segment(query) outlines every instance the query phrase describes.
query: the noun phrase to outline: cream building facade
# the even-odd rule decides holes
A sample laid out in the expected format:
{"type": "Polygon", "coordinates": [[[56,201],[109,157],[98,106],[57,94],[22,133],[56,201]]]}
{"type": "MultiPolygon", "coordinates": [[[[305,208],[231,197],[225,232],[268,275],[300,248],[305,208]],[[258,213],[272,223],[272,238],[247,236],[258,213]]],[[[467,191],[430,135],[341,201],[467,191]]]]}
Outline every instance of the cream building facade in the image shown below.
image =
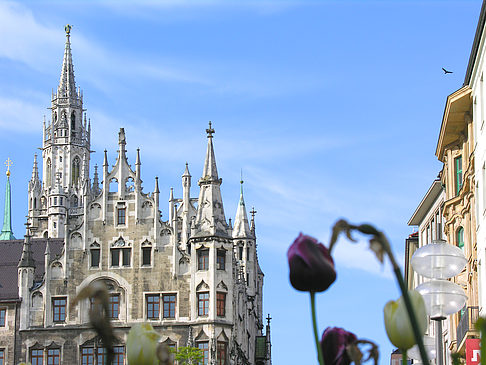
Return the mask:
{"type": "Polygon", "coordinates": [[[197,181],[197,196],[192,195],[193,181],[187,163],[181,179],[183,194],[179,199],[170,192],[167,221],[162,220],[159,208],[160,194],[157,177],[150,192],[144,192],[141,176],[141,157],[138,149],[133,170],[126,156],[127,137],[123,128],[119,130],[117,157],[111,169],[106,149],[101,173],[95,165],[93,179],[90,178],[90,149],[91,127],[83,108],[83,94],[75,84],[69,28],[67,25],[65,49],[59,85],[51,100],[51,121],[44,121],[42,141],[42,167],[36,156],[28,189],[29,198],[27,235],[24,241],[11,241],[17,250],[23,247],[17,271],[18,296],[12,295],[14,306],[7,308],[5,303],[8,330],[0,333],[0,363],[11,364],[27,360],[35,364],[102,364],[105,357],[105,348],[88,324],[89,301],[82,302],[77,308],[70,308],[69,303],[83,287],[94,281],[103,281],[110,290],[110,313],[117,337],[115,364],[126,364],[126,336],[132,324],[149,321],[170,347],[195,346],[204,352],[204,364],[271,364],[270,346],[270,317],[263,336],[263,274],[258,261],[254,209],[249,219],[243,195],[243,181],[237,210],[233,226],[227,222],[220,189],[222,181],[218,174],[213,141],[215,132],[210,123],[207,130],[207,149],[202,177],[197,181]],[[15,340],[6,344],[14,329],[18,330],[15,340]]]}

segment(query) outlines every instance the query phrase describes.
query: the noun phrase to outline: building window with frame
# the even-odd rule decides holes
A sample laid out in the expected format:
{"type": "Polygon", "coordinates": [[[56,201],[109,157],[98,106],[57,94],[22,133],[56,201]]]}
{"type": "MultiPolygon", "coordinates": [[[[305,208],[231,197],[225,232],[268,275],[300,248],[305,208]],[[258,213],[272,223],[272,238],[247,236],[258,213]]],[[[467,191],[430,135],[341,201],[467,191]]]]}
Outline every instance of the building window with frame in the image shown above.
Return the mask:
{"type": "Polygon", "coordinates": [[[33,365],[43,365],[44,350],[42,349],[31,349],[30,353],[31,363],[33,365]]]}
{"type": "Polygon", "coordinates": [[[456,234],[457,236],[457,247],[462,248],[460,249],[464,251],[464,231],[463,227],[459,227],[456,234]]]}
{"type": "Polygon", "coordinates": [[[120,300],[120,295],[118,294],[111,294],[109,298],[109,310],[108,317],[112,319],[117,319],[119,318],[120,300]]]}
{"type": "Polygon", "coordinates": [[[60,363],[60,349],[58,348],[47,349],[47,365],[59,365],[60,363]]]}
{"type": "Polygon", "coordinates": [[[239,246],[239,260],[243,260],[243,247],[241,246],[239,246]]]}
{"type": "Polygon", "coordinates": [[[209,352],[209,343],[207,342],[198,342],[197,344],[197,348],[201,351],[203,355],[203,359],[202,362],[198,363],[201,365],[206,365],[208,364],[209,352]]]}
{"type": "Polygon", "coordinates": [[[217,344],[217,365],[225,365],[227,364],[226,360],[227,356],[227,343],[218,341],[217,344]]]}
{"type": "Polygon", "coordinates": [[[225,266],[226,252],[225,250],[217,250],[217,263],[216,261],[217,266],[217,270],[225,270],[225,266]]]}
{"type": "Polygon", "coordinates": [[[198,263],[198,270],[208,270],[209,268],[209,249],[199,249],[198,251],[197,249],[198,263]]]}
{"type": "Polygon", "coordinates": [[[94,268],[100,266],[100,246],[99,244],[95,242],[96,243],[91,244],[90,249],[90,267],[94,268]]]}
{"type": "Polygon", "coordinates": [[[124,365],[125,363],[125,347],[123,346],[115,346],[114,349],[114,358],[112,364],[115,365],[124,365]]]}
{"type": "Polygon", "coordinates": [[[158,320],[160,315],[160,295],[158,294],[147,294],[146,297],[146,303],[147,319],[158,320]]]}
{"type": "Polygon", "coordinates": [[[142,266],[150,266],[151,264],[152,247],[150,243],[146,242],[142,244],[142,266]]]}
{"type": "Polygon", "coordinates": [[[5,349],[0,349],[0,365],[5,365],[5,349]]]}
{"type": "Polygon", "coordinates": [[[107,352],[105,347],[98,347],[96,352],[97,354],[97,363],[98,365],[102,365],[106,364],[107,360],[107,352]]]}
{"type": "Polygon", "coordinates": [[[0,308],[0,327],[5,327],[6,325],[6,315],[7,311],[6,308],[0,308]]]}
{"type": "Polygon", "coordinates": [[[94,365],[94,348],[92,347],[82,347],[81,352],[81,364],[84,365],[94,365]]]}
{"type": "Polygon", "coordinates": [[[175,318],[176,304],[176,294],[163,294],[163,318],[175,318]]]}
{"type": "Polygon", "coordinates": [[[121,249],[122,253],[122,264],[124,267],[128,267],[130,266],[131,258],[131,248],[123,248],[121,249]]]}
{"type": "Polygon", "coordinates": [[[225,307],[226,297],[226,293],[221,292],[217,292],[217,316],[222,317],[226,316],[225,315],[225,307]]]}
{"type": "Polygon", "coordinates": [[[456,195],[458,195],[463,185],[462,164],[462,156],[459,156],[454,159],[454,164],[455,184],[455,189],[456,195]]]}
{"type": "Polygon", "coordinates": [[[63,298],[53,298],[52,300],[53,316],[53,322],[61,323],[65,322],[66,316],[66,297],[61,297],[63,298]]]}
{"type": "Polygon", "coordinates": [[[122,249],[116,248],[111,248],[111,266],[116,267],[120,266],[120,250],[122,249]]]}
{"type": "Polygon", "coordinates": [[[198,305],[198,316],[207,316],[209,311],[209,292],[204,292],[202,293],[197,293],[198,305]]]}
{"type": "Polygon", "coordinates": [[[117,225],[125,225],[126,223],[126,208],[124,207],[120,207],[118,208],[117,209],[117,225]]]}

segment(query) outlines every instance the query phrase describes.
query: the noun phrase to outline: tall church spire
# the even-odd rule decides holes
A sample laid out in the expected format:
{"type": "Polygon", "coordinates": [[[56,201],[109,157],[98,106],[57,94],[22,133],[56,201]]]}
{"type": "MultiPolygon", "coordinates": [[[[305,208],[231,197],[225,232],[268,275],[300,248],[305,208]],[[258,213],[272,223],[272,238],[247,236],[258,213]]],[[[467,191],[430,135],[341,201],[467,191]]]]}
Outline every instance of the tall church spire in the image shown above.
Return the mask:
{"type": "Polygon", "coordinates": [[[217,235],[227,237],[227,225],[224,213],[223,205],[220,188],[222,181],[218,176],[214,151],[212,140],[215,132],[210,121],[209,121],[209,127],[206,131],[208,140],[208,144],[203,172],[202,176],[198,183],[200,190],[198,201],[198,209],[195,224],[195,235],[200,237],[217,235]]]}
{"type": "Polygon", "coordinates": [[[76,90],[73,65],[71,52],[70,37],[70,33],[72,26],[68,24],[65,27],[66,37],[66,41],[62,66],[60,80],[58,88],[58,96],[63,97],[76,96],[76,90]]]}
{"type": "Polygon", "coordinates": [[[233,238],[247,238],[252,236],[248,220],[248,217],[245,205],[243,194],[243,179],[241,179],[240,184],[240,198],[234,222],[234,226],[232,234],[233,238]]]}
{"type": "Polygon", "coordinates": [[[11,160],[8,158],[6,162],[7,170],[6,174],[7,178],[5,198],[4,217],[4,221],[2,230],[0,234],[0,240],[10,240],[15,239],[12,229],[11,220],[11,194],[10,179],[9,181],[10,175],[10,167],[12,164],[11,160]]]}

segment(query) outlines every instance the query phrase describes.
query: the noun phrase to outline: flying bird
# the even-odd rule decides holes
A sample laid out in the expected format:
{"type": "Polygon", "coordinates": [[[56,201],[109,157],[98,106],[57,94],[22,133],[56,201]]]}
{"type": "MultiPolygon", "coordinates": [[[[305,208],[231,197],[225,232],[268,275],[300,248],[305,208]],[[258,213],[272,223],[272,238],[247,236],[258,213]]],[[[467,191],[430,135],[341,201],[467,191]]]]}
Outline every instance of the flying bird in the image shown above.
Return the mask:
{"type": "Polygon", "coordinates": [[[449,71],[442,67],[442,69],[444,72],[444,74],[453,73],[453,71],[449,71]]]}

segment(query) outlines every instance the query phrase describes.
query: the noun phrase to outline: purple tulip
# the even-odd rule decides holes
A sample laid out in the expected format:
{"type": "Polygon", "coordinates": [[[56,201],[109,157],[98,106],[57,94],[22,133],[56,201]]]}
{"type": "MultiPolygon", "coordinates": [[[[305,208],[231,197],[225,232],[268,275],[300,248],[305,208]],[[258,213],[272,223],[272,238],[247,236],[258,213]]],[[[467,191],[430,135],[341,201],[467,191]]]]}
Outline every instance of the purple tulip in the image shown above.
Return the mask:
{"type": "Polygon", "coordinates": [[[288,250],[287,254],[290,271],[290,281],[293,287],[300,291],[321,292],[327,289],[336,279],[336,273],[334,267],[334,263],[328,249],[314,238],[300,233],[288,250]]]}
{"type": "Polygon", "coordinates": [[[323,355],[325,365],[349,365],[352,361],[347,352],[347,347],[352,344],[356,343],[357,339],[356,335],[341,328],[335,327],[328,327],[324,332],[320,343],[323,355]]]}

